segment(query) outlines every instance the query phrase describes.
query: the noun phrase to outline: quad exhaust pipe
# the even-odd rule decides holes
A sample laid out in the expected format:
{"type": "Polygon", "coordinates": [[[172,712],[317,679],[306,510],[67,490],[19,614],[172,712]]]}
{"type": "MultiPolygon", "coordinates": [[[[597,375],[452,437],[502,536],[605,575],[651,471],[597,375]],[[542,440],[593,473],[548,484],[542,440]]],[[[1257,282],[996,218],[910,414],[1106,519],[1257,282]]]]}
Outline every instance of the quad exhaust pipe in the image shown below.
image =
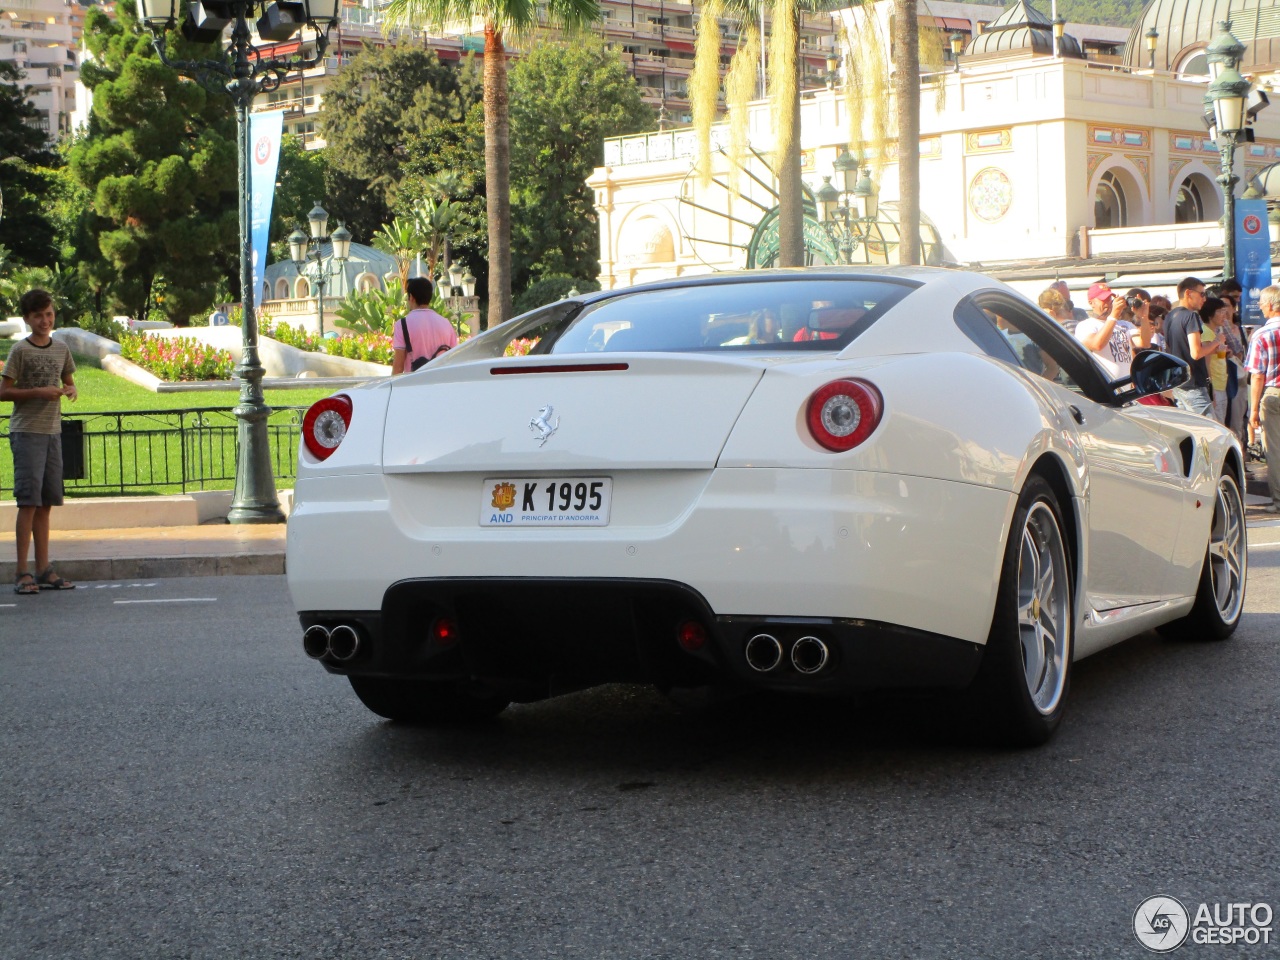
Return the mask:
{"type": "MultiPolygon", "coordinates": [[[[831,651],[826,641],[811,635],[801,637],[790,646],[789,658],[791,665],[797,673],[807,676],[817,675],[826,670],[831,662],[831,651]]],[[[749,668],[758,673],[771,673],[781,667],[787,658],[787,653],[781,641],[769,633],[757,633],[748,640],[745,649],[745,658],[749,668]]]]}
{"type": "Polygon", "coordinates": [[[796,671],[805,675],[814,675],[823,671],[828,664],[830,657],[830,652],[826,643],[817,637],[811,636],[804,636],[797,640],[791,650],[791,662],[796,671]]]}
{"type": "Polygon", "coordinates": [[[331,628],[321,624],[314,624],[304,632],[303,640],[304,652],[314,659],[329,658],[340,663],[348,662],[356,656],[361,646],[360,635],[356,628],[347,624],[339,624],[331,628]]]}

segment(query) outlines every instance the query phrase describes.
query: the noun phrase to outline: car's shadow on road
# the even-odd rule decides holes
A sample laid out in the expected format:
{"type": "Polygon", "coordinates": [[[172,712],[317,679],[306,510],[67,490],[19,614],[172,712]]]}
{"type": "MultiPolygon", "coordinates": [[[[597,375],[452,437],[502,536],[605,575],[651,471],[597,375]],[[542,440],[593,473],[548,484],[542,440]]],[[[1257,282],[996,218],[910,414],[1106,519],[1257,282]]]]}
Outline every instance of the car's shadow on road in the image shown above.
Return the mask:
{"type": "Polygon", "coordinates": [[[1270,638],[1280,631],[1280,615],[1253,615],[1235,638],[1222,643],[1175,642],[1150,632],[1075,664],[1067,718],[1049,744],[1034,750],[1013,750],[996,745],[960,718],[955,697],[945,696],[871,695],[835,700],[752,695],[676,702],[647,687],[606,686],[534,704],[512,706],[497,719],[482,724],[416,728],[370,718],[351,733],[344,755],[351,766],[373,772],[391,766],[422,777],[563,776],[613,777],[618,791],[640,790],[663,777],[798,781],[806,777],[879,778],[901,767],[959,770],[1045,769],[1114,750],[1118,738],[1129,740],[1136,751],[1156,735],[1162,743],[1202,740],[1205,726],[1222,727],[1221,713],[1248,707],[1224,702],[1217,691],[1262,669],[1270,638]]]}

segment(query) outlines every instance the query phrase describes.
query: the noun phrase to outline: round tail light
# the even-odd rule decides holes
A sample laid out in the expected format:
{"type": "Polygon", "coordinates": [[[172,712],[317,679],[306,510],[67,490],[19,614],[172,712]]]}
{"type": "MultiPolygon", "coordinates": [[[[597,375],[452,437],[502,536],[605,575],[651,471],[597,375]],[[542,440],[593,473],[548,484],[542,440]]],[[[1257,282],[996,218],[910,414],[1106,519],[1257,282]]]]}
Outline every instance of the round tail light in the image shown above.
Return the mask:
{"type": "Polygon", "coordinates": [[[806,411],[807,425],[815,441],[828,450],[840,452],[852,449],[867,439],[879,424],[883,411],[883,402],[879,390],[867,381],[856,379],[845,379],[831,382],[816,390],[809,399],[806,411]]]}
{"type": "Polygon", "coordinates": [[[345,437],[352,418],[352,403],[346,395],[337,395],[320,401],[311,406],[305,415],[302,430],[303,441],[308,451],[319,460],[327,459],[337,448],[345,437]]]}

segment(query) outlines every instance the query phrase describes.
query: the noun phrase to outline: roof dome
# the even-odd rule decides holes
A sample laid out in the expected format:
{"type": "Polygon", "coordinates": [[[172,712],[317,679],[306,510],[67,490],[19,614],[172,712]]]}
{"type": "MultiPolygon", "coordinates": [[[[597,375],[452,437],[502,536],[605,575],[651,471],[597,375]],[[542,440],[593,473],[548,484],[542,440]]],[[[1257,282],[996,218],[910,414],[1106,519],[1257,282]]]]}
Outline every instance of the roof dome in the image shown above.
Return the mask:
{"type": "MultiPolygon", "coordinates": [[[[964,51],[967,56],[1053,55],[1054,49],[1052,21],[1032,5],[1030,0],[1018,0],[970,40],[964,51]]],[[[1064,57],[1084,58],[1083,50],[1076,38],[1064,33],[1059,42],[1059,54],[1064,57]]]]}
{"type": "Polygon", "coordinates": [[[1208,76],[1208,65],[1201,54],[1214,37],[1218,21],[1230,20],[1232,34],[1246,46],[1239,69],[1243,73],[1265,72],[1280,68],[1280,3],[1274,0],[1169,0],[1150,0],[1130,34],[1124,56],[1125,65],[1144,69],[1151,63],[1144,36],[1153,26],[1158,34],[1155,50],[1156,70],[1174,71],[1189,76],[1208,76]]]}

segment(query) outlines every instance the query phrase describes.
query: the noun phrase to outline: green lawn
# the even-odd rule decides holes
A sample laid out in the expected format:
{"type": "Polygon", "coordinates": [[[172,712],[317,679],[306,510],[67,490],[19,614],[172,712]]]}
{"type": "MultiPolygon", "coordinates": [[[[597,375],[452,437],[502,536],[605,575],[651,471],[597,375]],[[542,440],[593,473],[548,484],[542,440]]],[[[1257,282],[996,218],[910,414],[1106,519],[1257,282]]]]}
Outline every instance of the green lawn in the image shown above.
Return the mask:
{"type": "MultiPolygon", "coordinates": [[[[98,359],[75,354],[78,400],[63,402],[63,416],[83,422],[86,477],[66,480],[68,497],[179,493],[185,491],[231,489],[234,484],[236,421],[230,410],[239,402],[238,390],[219,390],[159,395],[102,369],[98,359]],[[198,411],[202,413],[163,414],[159,411],[198,411]],[[131,412],[125,416],[110,416],[105,413],[131,412]]],[[[292,485],[301,410],[334,392],[324,388],[264,391],[264,399],[274,411],[268,425],[278,488],[292,485]]],[[[7,450],[0,454],[0,499],[12,498],[12,462],[7,450]]],[[[15,341],[0,339],[0,364],[7,358],[15,341]]],[[[2,418],[12,413],[8,403],[0,407],[2,418]]]]}
{"type": "MultiPolygon", "coordinates": [[[[63,401],[64,415],[103,411],[160,410],[214,407],[229,409],[238,403],[238,391],[220,390],[162,394],[153,392],[102,369],[98,359],[76,354],[75,380],[79,397],[75,402],[63,401]]],[[[264,390],[264,400],[271,407],[299,406],[307,407],[334,392],[329,389],[264,390]]],[[[6,359],[16,341],[0,339],[0,364],[6,359]]],[[[10,413],[6,405],[0,415],[10,413]]]]}

